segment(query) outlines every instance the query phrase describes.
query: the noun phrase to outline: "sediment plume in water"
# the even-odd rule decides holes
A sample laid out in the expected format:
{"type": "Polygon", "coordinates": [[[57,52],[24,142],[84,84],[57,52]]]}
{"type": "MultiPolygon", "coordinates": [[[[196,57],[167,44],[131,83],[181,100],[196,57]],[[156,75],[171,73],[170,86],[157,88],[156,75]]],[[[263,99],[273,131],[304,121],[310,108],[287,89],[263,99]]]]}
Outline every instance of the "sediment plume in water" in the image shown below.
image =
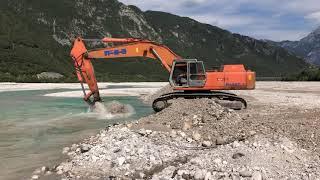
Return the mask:
{"type": "Polygon", "coordinates": [[[133,107],[131,105],[127,104],[123,104],[117,101],[111,101],[111,102],[104,104],[100,102],[96,102],[95,105],[91,106],[90,108],[90,112],[92,112],[98,115],[99,118],[104,119],[123,118],[128,117],[135,113],[135,111],[133,107]]]}

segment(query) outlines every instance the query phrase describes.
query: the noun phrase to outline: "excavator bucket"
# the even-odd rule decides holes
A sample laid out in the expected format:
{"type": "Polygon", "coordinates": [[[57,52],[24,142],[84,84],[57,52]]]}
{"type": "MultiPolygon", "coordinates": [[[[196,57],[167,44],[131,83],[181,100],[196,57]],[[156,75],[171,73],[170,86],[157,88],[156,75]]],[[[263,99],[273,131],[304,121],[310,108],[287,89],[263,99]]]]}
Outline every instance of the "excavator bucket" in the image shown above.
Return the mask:
{"type": "Polygon", "coordinates": [[[90,59],[86,58],[86,56],[87,50],[83,41],[81,38],[76,38],[78,39],[75,39],[73,47],[70,54],[73,60],[74,60],[74,64],[76,71],[77,76],[82,88],[84,95],[84,100],[90,104],[94,104],[96,102],[101,100],[97,83],[97,81],[94,74],[94,69],[90,59]],[[90,92],[86,92],[83,83],[85,83],[88,85],[90,92]],[[93,96],[93,100],[90,100],[91,96],[93,96]]]}

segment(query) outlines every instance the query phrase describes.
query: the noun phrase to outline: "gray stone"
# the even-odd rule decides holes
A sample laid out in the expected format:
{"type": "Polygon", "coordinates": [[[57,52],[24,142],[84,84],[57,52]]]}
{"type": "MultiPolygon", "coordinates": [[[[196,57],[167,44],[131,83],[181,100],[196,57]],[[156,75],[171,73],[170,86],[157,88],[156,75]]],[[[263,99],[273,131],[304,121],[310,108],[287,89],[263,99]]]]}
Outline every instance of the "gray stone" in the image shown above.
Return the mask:
{"type": "Polygon", "coordinates": [[[212,142],[210,141],[203,141],[202,144],[203,147],[211,147],[212,146],[212,142]]]}
{"type": "Polygon", "coordinates": [[[78,145],[76,144],[72,144],[71,149],[71,151],[75,151],[78,147],[78,145]]]}
{"type": "Polygon", "coordinates": [[[194,178],[196,180],[203,180],[204,179],[207,172],[205,170],[201,170],[199,169],[195,171],[194,178]]]}
{"type": "Polygon", "coordinates": [[[192,128],[192,122],[190,121],[186,121],[185,123],[184,121],[183,128],[181,128],[185,131],[186,131],[192,128]]]}
{"type": "Polygon", "coordinates": [[[59,175],[63,174],[63,171],[62,170],[58,170],[56,173],[59,175]]]}
{"type": "Polygon", "coordinates": [[[64,147],[62,151],[62,154],[67,154],[70,150],[70,148],[68,147],[64,147]]]}
{"type": "Polygon", "coordinates": [[[139,173],[140,178],[144,178],[145,176],[146,175],[142,172],[139,173]]]}
{"type": "Polygon", "coordinates": [[[81,146],[81,153],[84,153],[89,151],[90,150],[90,146],[86,144],[85,144],[81,146]]]}
{"type": "Polygon", "coordinates": [[[184,179],[192,179],[190,174],[188,173],[189,174],[185,173],[182,175],[183,180],[184,179]]]}
{"type": "Polygon", "coordinates": [[[41,168],[42,173],[44,173],[48,171],[50,169],[48,167],[44,166],[41,168]]]}
{"type": "Polygon", "coordinates": [[[74,152],[69,152],[67,155],[71,157],[75,156],[77,154],[74,152]]]}
{"type": "Polygon", "coordinates": [[[113,153],[116,153],[121,152],[121,149],[119,148],[115,148],[113,151],[113,153]]]}
{"type": "Polygon", "coordinates": [[[237,175],[232,175],[232,180],[240,180],[241,178],[237,175]]]}
{"type": "Polygon", "coordinates": [[[207,172],[205,175],[204,180],[211,180],[212,179],[212,175],[211,172],[207,172]]]}
{"type": "Polygon", "coordinates": [[[117,159],[118,161],[119,166],[121,166],[125,163],[126,159],[125,157],[120,157],[117,159]]]}
{"type": "Polygon", "coordinates": [[[145,129],[141,129],[138,131],[138,135],[139,134],[142,136],[146,136],[147,134],[146,130],[145,129]]]}
{"type": "Polygon", "coordinates": [[[47,175],[51,175],[53,173],[50,171],[48,171],[44,174],[47,175]]]}
{"type": "Polygon", "coordinates": [[[216,144],[218,145],[222,145],[227,144],[227,142],[226,138],[220,137],[216,139],[216,144]]]}
{"type": "Polygon", "coordinates": [[[152,133],[152,130],[146,130],[146,134],[149,135],[153,134],[152,133]]]}
{"type": "Polygon", "coordinates": [[[174,130],[172,130],[170,134],[171,139],[172,138],[176,138],[177,136],[177,132],[174,130]]]}
{"type": "Polygon", "coordinates": [[[251,145],[253,145],[253,147],[258,147],[259,146],[257,142],[255,142],[251,145]]]}
{"type": "Polygon", "coordinates": [[[156,157],[152,155],[150,157],[150,162],[153,164],[157,164],[156,157]]]}
{"type": "Polygon", "coordinates": [[[33,175],[31,179],[35,180],[39,179],[39,176],[37,175],[33,175]]]}
{"type": "Polygon", "coordinates": [[[129,122],[126,126],[128,127],[126,128],[132,128],[133,125],[130,123],[129,122]]]}
{"type": "Polygon", "coordinates": [[[252,172],[250,171],[244,170],[239,172],[240,176],[245,177],[252,177],[252,172]]]}
{"type": "Polygon", "coordinates": [[[221,164],[222,160],[218,158],[214,160],[214,163],[217,164],[221,164]]]}
{"type": "Polygon", "coordinates": [[[186,133],[182,132],[180,132],[180,136],[182,137],[186,137],[186,133]]]}
{"type": "Polygon", "coordinates": [[[192,143],[193,141],[193,139],[188,137],[186,140],[188,141],[186,142],[192,143]]]}
{"type": "Polygon", "coordinates": [[[237,153],[233,154],[232,158],[235,159],[242,158],[240,157],[246,156],[242,153],[237,153]]]}
{"type": "Polygon", "coordinates": [[[41,169],[37,168],[39,169],[37,169],[32,173],[35,174],[40,174],[41,173],[41,169]]]}
{"type": "Polygon", "coordinates": [[[240,145],[241,144],[237,141],[235,141],[232,143],[232,147],[235,148],[239,147],[240,145]]]}
{"type": "Polygon", "coordinates": [[[185,170],[178,170],[177,173],[180,177],[181,176],[184,174],[185,170]]]}
{"type": "Polygon", "coordinates": [[[262,180],[262,175],[259,171],[255,171],[252,175],[252,180],[262,180]]]}
{"type": "Polygon", "coordinates": [[[197,132],[194,132],[192,136],[194,140],[199,141],[201,139],[201,135],[197,132]]]}

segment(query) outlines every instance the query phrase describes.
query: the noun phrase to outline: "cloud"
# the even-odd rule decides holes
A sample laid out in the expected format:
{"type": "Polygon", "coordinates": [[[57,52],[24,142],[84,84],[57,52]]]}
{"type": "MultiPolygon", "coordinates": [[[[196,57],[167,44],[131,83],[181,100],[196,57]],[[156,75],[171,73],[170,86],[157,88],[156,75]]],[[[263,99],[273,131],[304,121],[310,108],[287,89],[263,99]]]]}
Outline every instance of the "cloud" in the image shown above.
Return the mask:
{"type": "Polygon", "coordinates": [[[320,11],[312,13],[311,13],[305,16],[306,18],[311,20],[316,21],[319,23],[320,23],[320,11]]]}
{"type": "Polygon", "coordinates": [[[228,30],[234,32],[251,36],[256,38],[276,40],[297,40],[320,25],[320,9],[319,0],[173,0],[150,0],[146,1],[128,0],[120,0],[122,3],[135,5],[144,10],[151,10],[164,11],[183,16],[187,16],[204,23],[211,24],[228,30]]]}
{"type": "Polygon", "coordinates": [[[319,1],[320,0],[286,0],[285,3],[286,1],[284,8],[294,13],[300,13],[304,14],[320,10],[319,1]]]}

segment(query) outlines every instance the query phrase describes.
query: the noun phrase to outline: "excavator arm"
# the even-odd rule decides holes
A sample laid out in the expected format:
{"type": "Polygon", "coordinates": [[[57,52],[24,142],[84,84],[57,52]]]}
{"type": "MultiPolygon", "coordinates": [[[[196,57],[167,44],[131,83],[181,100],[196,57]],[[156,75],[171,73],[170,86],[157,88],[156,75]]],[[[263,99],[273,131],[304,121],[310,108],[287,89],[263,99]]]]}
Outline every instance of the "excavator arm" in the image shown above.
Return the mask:
{"type": "Polygon", "coordinates": [[[84,100],[90,104],[94,103],[101,100],[98,87],[97,81],[95,77],[94,70],[92,65],[91,60],[96,59],[112,59],[116,58],[139,57],[144,57],[152,59],[156,59],[160,61],[165,68],[170,72],[173,64],[174,60],[178,60],[182,58],[176,54],[166,46],[147,40],[138,39],[130,38],[125,39],[117,38],[104,38],[98,41],[106,43],[119,43],[120,45],[98,49],[92,50],[87,50],[85,43],[86,39],[77,38],[75,40],[70,54],[73,60],[79,82],[80,82],[84,95],[84,100]],[[88,85],[90,92],[88,93],[86,92],[83,83],[85,83],[88,85]],[[93,101],[89,100],[93,95],[93,101]]]}

